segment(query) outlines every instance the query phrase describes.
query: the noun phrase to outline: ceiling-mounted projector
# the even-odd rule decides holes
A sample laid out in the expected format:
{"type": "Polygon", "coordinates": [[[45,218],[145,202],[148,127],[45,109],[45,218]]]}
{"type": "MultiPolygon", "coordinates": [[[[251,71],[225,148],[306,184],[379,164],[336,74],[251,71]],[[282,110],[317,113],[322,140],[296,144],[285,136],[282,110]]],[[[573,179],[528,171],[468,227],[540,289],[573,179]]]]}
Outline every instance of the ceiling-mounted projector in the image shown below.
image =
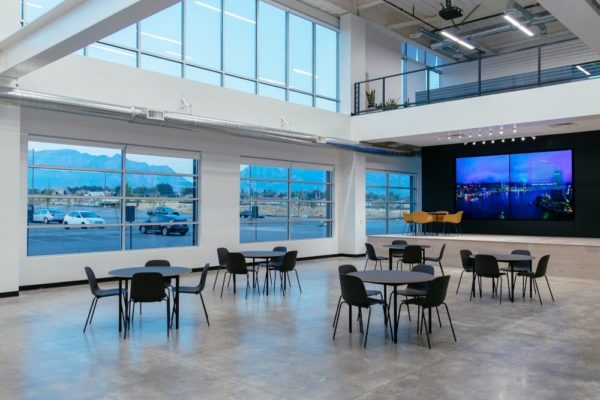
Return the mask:
{"type": "Polygon", "coordinates": [[[452,5],[451,0],[446,0],[446,6],[444,7],[442,3],[442,8],[438,13],[440,17],[446,20],[452,20],[460,17],[463,15],[463,11],[461,8],[452,5]]]}

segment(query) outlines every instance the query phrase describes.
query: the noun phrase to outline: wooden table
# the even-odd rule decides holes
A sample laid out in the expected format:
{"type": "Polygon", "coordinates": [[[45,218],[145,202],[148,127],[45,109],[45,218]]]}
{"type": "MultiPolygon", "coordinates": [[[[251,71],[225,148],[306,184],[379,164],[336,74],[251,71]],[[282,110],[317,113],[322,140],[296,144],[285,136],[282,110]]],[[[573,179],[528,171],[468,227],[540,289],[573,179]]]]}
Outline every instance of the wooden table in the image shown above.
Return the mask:
{"type": "MultiPolygon", "coordinates": [[[[509,297],[514,304],[514,262],[525,261],[532,261],[536,257],[529,255],[516,254],[500,253],[478,253],[477,255],[485,255],[492,256],[496,258],[497,262],[505,262],[509,264],[510,268],[510,274],[509,297]]],[[[472,293],[475,297],[475,282],[476,278],[475,267],[473,267],[472,293]]],[[[472,255],[471,254],[471,258],[475,258],[476,255],[472,255]]]]}
{"type": "MultiPolygon", "coordinates": [[[[242,251],[241,254],[246,258],[251,258],[254,265],[256,259],[264,259],[266,262],[266,268],[265,285],[266,295],[269,296],[269,274],[268,265],[269,259],[285,256],[286,252],[282,251],[242,251]]],[[[260,288],[258,288],[258,289],[260,293],[260,288]]],[[[235,279],[234,282],[235,285],[235,279]]]]}
{"type": "Polygon", "coordinates": [[[438,224],[437,228],[438,228],[435,233],[437,237],[439,234],[440,226],[439,224],[441,224],[443,220],[443,216],[447,215],[450,213],[447,211],[434,211],[432,212],[427,212],[428,214],[433,216],[434,217],[434,221],[432,223],[438,224]]]}
{"type": "MultiPolygon", "coordinates": [[[[364,271],[354,272],[349,274],[360,278],[363,282],[375,284],[379,284],[384,286],[384,301],[387,301],[387,287],[390,285],[395,293],[398,286],[406,284],[429,282],[434,279],[434,275],[419,272],[405,271],[375,271],[364,271]]],[[[399,322],[397,312],[397,295],[394,295],[393,305],[394,323],[393,327],[392,340],[397,344],[397,332],[399,322]]],[[[349,318],[349,329],[352,330],[352,316],[351,307],[349,307],[350,311],[349,318]]],[[[431,326],[431,311],[430,309],[429,318],[429,326],[431,326]]]]}
{"type": "Polygon", "coordinates": [[[166,278],[175,278],[176,283],[174,297],[174,308],[173,312],[175,313],[176,329],[178,329],[179,325],[179,276],[191,272],[191,268],[174,266],[168,267],[152,267],[136,266],[117,269],[109,271],[109,275],[119,278],[119,291],[123,290],[123,281],[125,281],[125,291],[124,295],[125,305],[125,313],[123,311],[121,302],[119,300],[119,332],[122,332],[122,320],[121,316],[125,314],[125,324],[129,323],[128,306],[128,281],[137,273],[159,273],[166,278]]]}
{"type": "MultiPolygon", "coordinates": [[[[406,247],[412,245],[410,244],[404,245],[402,244],[398,245],[391,244],[387,244],[382,246],[389,249],[388,263],[389,261],[389,269],[391,272],[393,264],[392,259],[395,252],[403,251],[406,247]]],[[[412,244],[413,246],[417,246],[421,247],[422,253],[422,261],[424,261],[425,255],[425,249],[431,247],[430,245],[412,244]]]]}

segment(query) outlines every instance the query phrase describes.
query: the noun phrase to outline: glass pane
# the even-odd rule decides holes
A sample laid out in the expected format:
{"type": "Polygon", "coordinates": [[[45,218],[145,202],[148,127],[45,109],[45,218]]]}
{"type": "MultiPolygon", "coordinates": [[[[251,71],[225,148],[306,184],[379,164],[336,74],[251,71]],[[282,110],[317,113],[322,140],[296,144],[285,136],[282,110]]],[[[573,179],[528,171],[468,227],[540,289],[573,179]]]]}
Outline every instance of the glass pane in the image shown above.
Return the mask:
{"type": "Polygon", "coordinates": [[[29,165],[34,165],[72,167],[77,167],[99,169],[103,169],[122,170],[121,149],[100,147],[82,146],[67,144],[38,142],[30,141],[28,145],[28,161],[29,165]]]}
{"type": "Polygon", "coordinates": [[[250,178],[251,174],[251,166],[247,164],[240,164],[240,178],[250,178]]]}
{"type": "Polygon", "coordinates": [[[291,180],[301,182],[321,182],[325,183],[331,180],[330,173],[329,171],[314,169],[303,169],[293,168],[291,171],[291,180]]]}
{"type": "Polygon", "coordinates": [[[313,23],[303,18],[290,14],[289,17],[289,87],[313,93],[313,34],[312,29],[313,23]]]}
{"type": "Polygon", "coordinates": [[[312,219],[316,218],[321,219],[331,219],[331,211],[332,207],[331,203],[319,203],[313,202],[309,203],[299,202],[295,202],[290,204],[291,217],[294,218],[312,219]]]}
{"type": "Polygon", "coordinates": [[[137,67],[137,53],[132,51],[125,50],[111,46],[98,43],[93,43],[88,46],[87,51],[88,56],[106,61],[120,64],[132,67],[137,67]]]}
{"type": "Polygon", "coordinates": [[[389,176],[389,186],[392,187],[397,187],[410,188],[411,175],[395,174],[390,173],[389,176]]]}
{"type": "Polygon", "coordinates": [[[190,222],[195,222],[196,220],[198,201],[184,201],[161,199],[142,200],[128,199],[126,206],[130,208],[126,220],[129,222],[138,224],[143,223],[153,223],[158,222],[152,219],[159,216],[167,216],[173,219],[190,222]],[[174,217],[181,217],[179,218],[172,218],[174,217]]]}
{"type": "Polygon", "coordinates": [[[131,48],[133,49],[137,49],[137,24],[133,24],[101,40],[103,42],[131,48]]]}
{"type": "Polygon", "coordinates": [[[386,173],[384,172],[372,171],[366,171],[366,185],[369,186],[386,186],[386,173]]]}
{"type": "Polygon", "coordinates": [[[260,80],[285,87],[286,31],[286,24],[285,11],[281,9],[264,2],[259,2],[258,46],[258,65],[259,69],[258,74],[260,80]]]}
{"type": "Polygon", "coordinates": [[[289,102],[290,102],[310,107],[312,107],[313,97],[310,95],[308,95],[291,91],[289,93],[289,102]]]}
{"type": "Polygon", "coordinates": [[[28,224],[64,224],[69,225],[92,224],[116,224],[121,222],[121,200],[112,198],[67,199],[57,198],[29,198],[27,220],[28,224]]]}
{"type": "Polygon", "coordinates": [[[261,222],[256,222],[254,223],[244,223],[240,224],[240,242],[243,243],[253,242],[276,241],[287,240],[288,236],[287,227],[288,229],[288,223],[279,223],[273,222],[269,223],[261,222]]]}
{"type": "Polygon", "coordinates": [[[224,67],[225,71],[238,75],[255,78],[256,74],[256,2],[245,0],[224,0],[224,5],[225,9],[224,14],[224,67]]]}
{"type": "Polygon", "coordinates": [[[388,218],[392,219],[394,218],[398,219],[402,219],[402,211],[409,211],[409,204],[400,204],[397,203],[393,204],[389,204],[388,207],[388,218]]]}
{"type": "Polygon", "coordinates": [[[307,200],[311,201],[320,200],[331,200],[331,186],[323,184],[300,184],[294,183],[291,187],[291,198],[297,200],[307,200]]]}
{"type": "Polygon", "coordinates": [[[337,84],[338,80],[337,73],[337,57],[338,53],[337,48],[337,32],[316,24],[315,30],[316,40],[315,47],[316,57],[316,72],[315,77],[316,89],[316,93],[325,96],[333,98],[338,98],[337,93],[337,84]]]}
{"type": "Polygon", "coordinates": [[[98,198],[110,196],[121,196],[121,174],[113,172],[97,172],[66,170],[59,169],[29,168],[27,180],[28,185],[28,194],[40,194],[52,196],[88,196],[92,198],[98,198]]]}
{"type": "Polygon", "coordinates": [[[385,203],[367,202],[366,207],[366,215],[367,219],[378,218],[386,218],[386,207],[385,203]]]}
{"type": "Polygon", "coordinates": [[[170,247],[192,246],[197,244],[197,236],[198,224],[177,223],[156,221],[147,225],[126,227],[125,232],[125,246],[126,250],[133,249],[159,248],[170,247]]]}
{"type": "Polygon", "coordinates": [[[367,235],[386,234],[386,220],[384,219],[367,219],[366,230],[367,235]]]}
{"type": "Polygon", "coordinates": [[[255,181],[252,181],[252,197],[258,199],[288,199],[288,183],[286,182],[255,181]]]}
{"type": "Polygon", "coordinates": [[[174,76],[181,77],[182,72],[181,69],[181,64],[176,62],[166,60],[159,58],[141,54],[140,64],[141,68],[151,71],[174,76]]]}
{"type": "Polygon", "coordinates": [[[157,175],[141,174],[126,174],[127,188],[126,196],[139,197],[167,197],[171,198],[178,197],[186,197],[191,198],[195,197],[195,178],[186,176],[157,175]]]}
{"type": "Polygon", "coordinates": [[[402,189],[390,188],[388,192],[388,201],[391,202],[400,202],[409,203],[410,201],[410,189],[402,189]]]}
{"type": "Polygon", "coordinates": [[[141,21],[141,50],[151,52],[169,58],[182,59],[182,7],[180,2],[151,16],[141,21]]]}
{"type": "Polygon", "coordinates": [[[197,173],[196,168],[197,160],[191,158],[171,157],[139,154],[131,153],[127,153],[126,158],[126,169],[130,172],[136,171],[137,172],[173,173],[182,174],[192,174],[197,173]]]}
{"type": "Polygon", "coordinates": [[[254,202],[251,204],[240,204],[240,219],[244,220],[248,219],[283,220],[287,220],[288,216],[288,202],[254,202]]]}
{"type": "Polygon", "coordinates": [[[24,16],[26,22],[30,22],[36,19],[47,12],[58,4],[64,0],[28,0],[24,2],[24,16]]]}
{"type": "Polygon", "coordinates": [[[77,226],[78,227],[50,228],[28,229],[28,237],[27,256],[59,254],[111,251],[116,251],[121,249],[121,227],[98,227],[92,228],[77,226]]]}
{"type": "Polygon", "coordinates": [[[186,79],[194,80],[196,81],[205,83],[217,86],[221,86],[221,74],[219,73],[203,69],[189,66],[186,66],[185,73],[186,79]]]}
{"type": "Polygon", "coordinates": [[[404,225],[405,225],[402,219],[390,219],[388,222],[388,233],[391,234],[395,234],[402,233],[404,230],[404,225]]]}
{"type": "Polygon", "coordinates": [[[201,1],[188,1],[186,4],[186,33],[185,38],[186,48],[186,61],[196,64],[201,65],[220,70],[221,68],[221,10],[221,0],[203,0],[201,1]]]}
{"type": "Polygon", "coordinates": [[[331,221],[303,221],[301,222],[292,222],[291,224],[290,240],[300,239],[319,238],[332,237],[331,221]]]}
{"type": "Polygon", "coordinates": [[[288,168],[283,167],[269,166],[255,165],[251,165],[251,175],[253,179],[269,179],[288,180],[288,168]]]}
{"type": "Polygon", "coordinates": [[[315,98],[316,103],[315,104],[316,107],[327,111],[337,112],[338,110],[338,103],[335,101],[320,98],[316,97],[318,98],[315,98]]]}
{"type": "Polygon", "coordinates": [[[256,82],[248,80],[230,76],[225,75],[224,78],[224,87],[237,90],[244,92],[255,94],[256,92],[256,82]]]}
{"type": "Polygon", "coordinates": [[[367,202],[371,202],[375,201],[384,202],[385,204],[386,198],[386,190],[385,188],[367,187],[366,190],[366,198],[367,202]]]}
{"type": "Polygon", "coordinates": [[[263,84],[259,84],[259,95],[276,99],[285,101],[285,89],[279,88],[272,86],[263,84]]]}

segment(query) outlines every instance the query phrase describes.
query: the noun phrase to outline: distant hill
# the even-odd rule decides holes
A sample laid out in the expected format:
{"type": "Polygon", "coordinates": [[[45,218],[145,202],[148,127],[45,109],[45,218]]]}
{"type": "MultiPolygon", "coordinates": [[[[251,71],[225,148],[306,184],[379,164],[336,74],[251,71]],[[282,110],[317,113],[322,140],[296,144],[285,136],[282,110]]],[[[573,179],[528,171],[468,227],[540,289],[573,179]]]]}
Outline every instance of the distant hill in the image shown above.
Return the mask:
{"type": "MultiPolygon", "coordinates": [[[[116,173],[67,171],[43,169],[36,169],[33,177],[30,169],[29,178],[29,186],[39,190],[49,188],[54,189],[72,187],[93,187],[91,186],[114,188],[121,185],[121,173],[116,173]]],[[[83,153],[70,149],[53,150],[29,151],[28,158],[30,164],[34,162],[38,165],[59,166],[92,169],[121,169],[122,158],[117,155],[111,157],[100,155],[91,155],[87,153],[83,153]]],[[[166,176],[157,176],[138,174],[127,174],[127,185],[132,188],[139,187],[153,188],[158,184],[170,184],[176,192],[193,185],[192,181],[180,177],[166,176]]],[[[131,171],[169,173],[176,173],[168,165],[151,165],[147,163],[127,160],[127,169],[131,171]]]]}

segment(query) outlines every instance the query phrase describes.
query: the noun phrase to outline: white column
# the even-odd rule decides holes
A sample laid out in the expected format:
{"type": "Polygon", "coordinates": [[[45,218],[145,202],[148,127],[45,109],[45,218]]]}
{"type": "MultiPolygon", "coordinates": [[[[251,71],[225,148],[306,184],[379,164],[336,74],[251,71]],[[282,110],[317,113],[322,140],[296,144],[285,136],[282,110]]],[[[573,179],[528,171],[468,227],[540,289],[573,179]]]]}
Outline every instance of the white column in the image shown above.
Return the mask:
{"type": "Polygon", "coordinates": [[[342,152],[341,157],[341,165],[340,172],[342,177],[341,188],[341,192],[343,197],[339,205],[340,230],[339,235],[339,252],[346,254],[358,254],[364,252],[364,244],[366,240],[366,221],[365,198],[365,185],[366,155],[361,153],[349,152],[342,152]]]}
{"type": "Polygon", "coordinates": [[[340,19],[340,57],[339,61],[340,69],[340,112],[348,115],[352,113],[354,109],[353,101],[354,97],[354,83],[365,79],[366,65],[366,25],[364,20],[352,14],[345,14],[340,19]]]}
{"type": "Polygon", "coordinates": [[[0,208],[2,212],[2,229],[0,229],[0,253],[2,257],[0,264],[0,294],[4,293],[17,292],[19,288],[20,240],[24,232],[22,228],[27,220],[21,219],[20,206],[20,108],[16,106],[10,106],[0,105],[0,169],[2,173],[2,182],[3,192],[0,198],[0,208]]]}
{"type": "Polygon", "coordinates": [[[16,31],[20,28],[20,3],[18,0],[14,1],[10,0],[0,1],[0,41],[11,34],[16,31]]]}

